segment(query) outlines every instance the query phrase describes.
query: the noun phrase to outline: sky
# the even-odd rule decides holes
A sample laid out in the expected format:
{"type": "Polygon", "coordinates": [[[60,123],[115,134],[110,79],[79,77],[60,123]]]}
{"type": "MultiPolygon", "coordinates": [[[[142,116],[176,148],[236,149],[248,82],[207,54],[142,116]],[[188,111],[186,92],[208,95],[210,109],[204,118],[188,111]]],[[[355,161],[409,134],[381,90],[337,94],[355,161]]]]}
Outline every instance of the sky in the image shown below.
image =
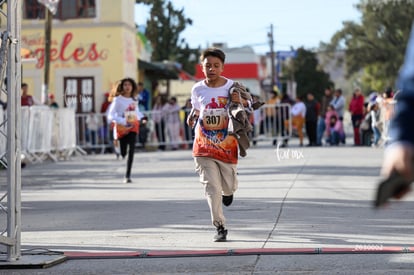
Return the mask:
{"type": "MultiPolygon", "coordinates": [[[[342,28],[342,22],[347,21],[359,22],[361,14],[354,6],[361,0],[171,0],[175,9],[184,8],[184,15],[193,20],[193,24],[186,27],[181,35],[191,47],[199,47],[204,48],[214,43],[226,43],[228,47],[252,46],[257,54],[264,54],[270,51],[269,34],[273,24],[274,51],[289,51],[291,47],[295,49],[303,46],[308,49],[318,47],[320,42],[329,42],[333,34],[342,28]]],[[[149,8],[141,4],[135,6],[135,22],[139,25],[145,25],[149,15],[149,8]]]]}

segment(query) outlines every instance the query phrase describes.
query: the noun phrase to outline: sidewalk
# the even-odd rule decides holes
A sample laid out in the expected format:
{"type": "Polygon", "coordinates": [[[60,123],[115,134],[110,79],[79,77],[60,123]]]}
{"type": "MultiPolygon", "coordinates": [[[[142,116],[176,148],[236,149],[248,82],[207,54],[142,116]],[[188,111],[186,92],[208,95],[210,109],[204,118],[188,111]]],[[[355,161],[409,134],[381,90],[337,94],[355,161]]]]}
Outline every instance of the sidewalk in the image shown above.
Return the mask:
{"type": "MultiPolygon", "coordinates": [[[[229,233],[227,243],[216,243],[212,241],[215,230],[210,224],[209,210],[195,172],[190,150],[163,152],[136,153],[131,184],[123,184],[124,161],[118,160],[112,154],[100,155],[78,156],[69,161],[29,166],[22,170],[22,250],[25,258],[34,253],[43,254],[41,248],[66,254],[66,261],[46,269],[36,269],[34,274],[139,274],[147,273],[238,274],[286,273],[315,274],[372,274],[383,273],[410,274],[414,268],[414,254],[405,252],[414,252],[414,243],[412,211],[414,196],[410,195],[404,201],[391,204],[387,209],[376,211],[372,208],[382,157],[382,149],[363,147],[302,147],[276,148],[264,142],[250,149],[246,158],[239,159],[239,187],[232,205],[225,209],[229,233]]],[[[15,274],[33,274],[34,270],[18,269],[15,274]]],[[[3,175],[0,182],[3,187],[6,181],[3,175]]]]}

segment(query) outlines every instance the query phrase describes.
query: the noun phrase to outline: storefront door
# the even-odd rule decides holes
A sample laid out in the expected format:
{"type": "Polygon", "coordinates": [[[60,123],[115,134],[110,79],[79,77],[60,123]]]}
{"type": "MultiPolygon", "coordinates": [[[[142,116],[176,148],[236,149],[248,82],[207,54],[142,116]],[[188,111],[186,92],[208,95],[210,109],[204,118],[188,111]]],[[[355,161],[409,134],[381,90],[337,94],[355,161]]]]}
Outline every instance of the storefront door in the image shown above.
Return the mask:
{"type": "Polygon", "coordinates": [[[94,77],[64,77],[64,91],[65,89],[64,98],[65,106],[70,108],[74,108],[77,113],[87,113],[94,112],[94,103],[95,99],[94,94],[94,77]]]}
{"type": "Polygon", "coordinates": [[[80,144],[85,144],[88,140],[88,134],[86,122],[87,113],[95,112],[94,103],[95,99],[94,94],[94,77],[64,77],[64,91],[65,89],[64,97],[65,107],[71,108],[75,109],[77,116],[76,122],[78,126],[77,133],[77,139],[80,144]]]}

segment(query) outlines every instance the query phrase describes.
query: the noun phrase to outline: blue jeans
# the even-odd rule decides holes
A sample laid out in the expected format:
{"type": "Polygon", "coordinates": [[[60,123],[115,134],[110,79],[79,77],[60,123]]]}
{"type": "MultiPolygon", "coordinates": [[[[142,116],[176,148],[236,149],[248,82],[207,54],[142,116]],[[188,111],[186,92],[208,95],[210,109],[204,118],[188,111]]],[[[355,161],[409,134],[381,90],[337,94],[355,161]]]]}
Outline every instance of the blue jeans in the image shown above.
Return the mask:
{"type": "Polygon", "coordinates": [[[338,145],[340,141],[340,134],[336,131],[331,131],[329,138],[326,139],[327,143],[329,143],[331,145],[338,145]]]}
{"type": "Polygon", "coordinates": [[[374,145],[378,145],[378,143],[381,137],[381,133],[379,129],[377,127],[373,127],[374,140],[373,143],[374,145]]]}
{"type": "Polygon", "coordinates": [[[317,126],[317,141],[316,139],[317,145],[322,145],[322,140],[326,127],[325,123],[325,119],[322,117],[318,117],[317,126]]]}

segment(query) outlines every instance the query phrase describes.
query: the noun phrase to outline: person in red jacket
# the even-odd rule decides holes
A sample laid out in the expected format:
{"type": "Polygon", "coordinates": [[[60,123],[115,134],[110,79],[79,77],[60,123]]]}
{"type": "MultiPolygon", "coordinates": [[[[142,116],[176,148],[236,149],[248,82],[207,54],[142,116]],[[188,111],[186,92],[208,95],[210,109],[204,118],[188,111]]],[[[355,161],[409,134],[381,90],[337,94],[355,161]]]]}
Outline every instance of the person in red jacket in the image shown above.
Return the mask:
{"type": "Polygon", "coordinates": [[[21,86],[21,106],[30,106],[28,107],[35,105],[39,105],[39,103],[33,96],[28,94],[28,84],[26,83],[22,83],[21,86]]]}
{"type": "Polygon", "coordinates": [[[364,108],[364,96],[363,96],[360,88],[356,88],[349,106],[349,110],[351,113],[351,118],[354,131],[354,144],[357,145],[361,145],[359,130],[360,125],[363,118],[364,108]]]}

